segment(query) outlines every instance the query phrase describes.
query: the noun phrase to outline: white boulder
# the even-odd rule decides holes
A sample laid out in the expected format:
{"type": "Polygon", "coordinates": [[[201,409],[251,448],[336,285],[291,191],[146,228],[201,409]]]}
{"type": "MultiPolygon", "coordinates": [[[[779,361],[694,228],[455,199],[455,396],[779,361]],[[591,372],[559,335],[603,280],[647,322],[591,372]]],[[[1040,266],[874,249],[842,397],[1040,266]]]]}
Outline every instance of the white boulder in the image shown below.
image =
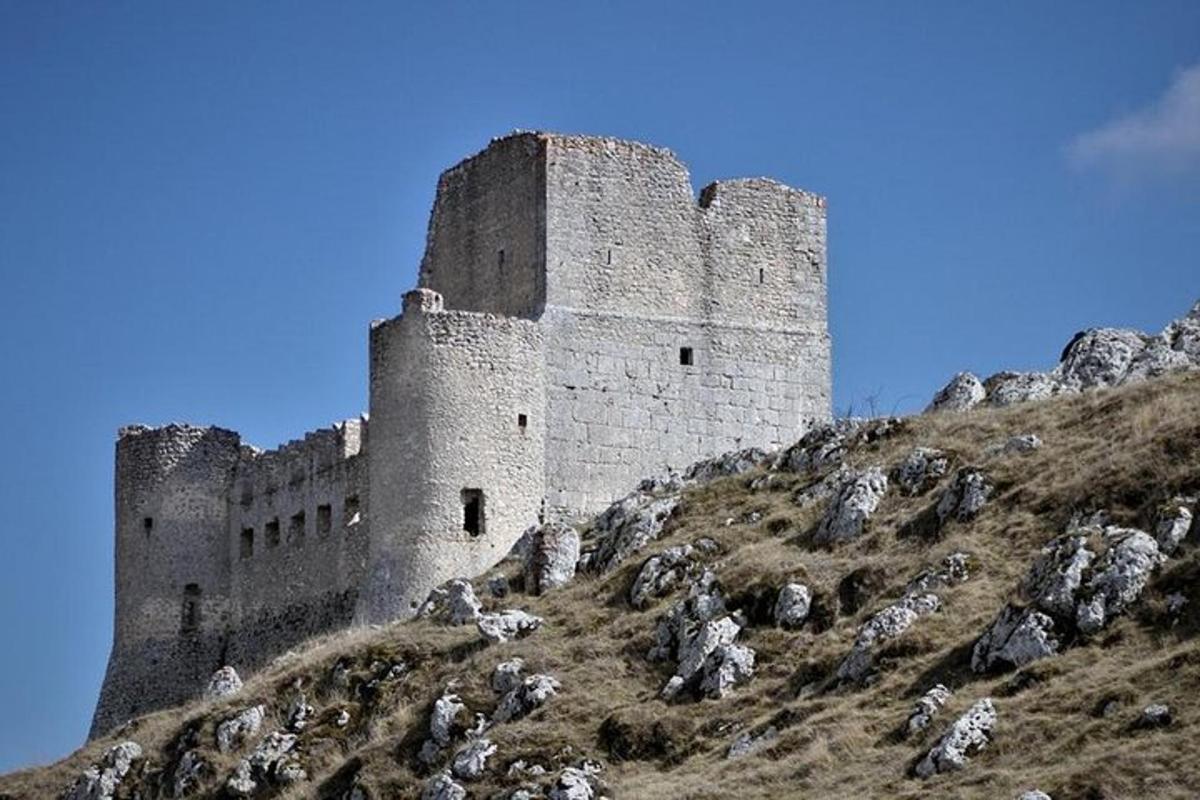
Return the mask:
{"type": "Polygon", "coordinates": [[[927,778],[939,773],[963,769],[971,756],[982,750],[990,743],[997,720],[996,710],[990,698],[985,698],[974,704],[968,711],[958,718],[937,743],[916,766],[915,772],[918,777],[927,778]]]}

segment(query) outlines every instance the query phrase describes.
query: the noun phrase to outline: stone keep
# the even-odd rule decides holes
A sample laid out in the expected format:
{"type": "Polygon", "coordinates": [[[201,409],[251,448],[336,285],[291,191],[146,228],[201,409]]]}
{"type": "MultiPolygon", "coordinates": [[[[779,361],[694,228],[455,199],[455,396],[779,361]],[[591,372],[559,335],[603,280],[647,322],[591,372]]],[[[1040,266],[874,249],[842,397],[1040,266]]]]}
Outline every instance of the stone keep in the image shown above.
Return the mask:
{"type": "Polygon", "coordinates": [[[830,351],[826,307],[826,218],[824,198],[765,179],[720,181],[703,188],[696,200],[685,166],[668,150],[615,139],[519,132],[493,141],[487,149],[444,172],[438,183],[417,289],[405,295],[401,316],[371,324],[369,413],[266,452],[249,446],[234,431],[186,425],[124,427],[116,444],[116,606],[113,648],[91,731],[96,736],[137,714],[187,700],[224,663],[248,672],[307,637],[353,624],[382,622],[411,615],[432,587],[453,577],[478,575],[504,557],[528,524],[598,511],[646,476],[737,448],[787,445],[830,414],[830,351]]]}

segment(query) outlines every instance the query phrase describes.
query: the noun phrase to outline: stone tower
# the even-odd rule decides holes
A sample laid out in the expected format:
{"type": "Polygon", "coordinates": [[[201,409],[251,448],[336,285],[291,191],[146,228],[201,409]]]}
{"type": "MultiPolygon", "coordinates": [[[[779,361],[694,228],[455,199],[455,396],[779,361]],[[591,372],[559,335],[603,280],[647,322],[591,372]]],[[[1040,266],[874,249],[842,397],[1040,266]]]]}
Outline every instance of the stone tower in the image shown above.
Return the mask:
{"type": "Polygon", "coordinates": [[[432,587],[452,577],[477,575],[504,557],[524,529],[541,518],[569,519],[600,510],[646,476],[734,449],[788,445],[830,414],[830,348],[826,319],[826,232],[824,199],[765,179],[716,182],[695,195],[685,166],[667,150],[619,139],[515,132],[446,171],[439,180],[417,289],[405,295],[400,316],[371,324],[369,414],[266,452],[241,444],[236,432],[188,426],[125,428],[117,444],[117,607],[113,651],[91,733],[99,734],[130,716],[193,696],[206,676],[225,662],[250,671],[307,636],[361,622],[378,622],[410,615],[432,587]]]}

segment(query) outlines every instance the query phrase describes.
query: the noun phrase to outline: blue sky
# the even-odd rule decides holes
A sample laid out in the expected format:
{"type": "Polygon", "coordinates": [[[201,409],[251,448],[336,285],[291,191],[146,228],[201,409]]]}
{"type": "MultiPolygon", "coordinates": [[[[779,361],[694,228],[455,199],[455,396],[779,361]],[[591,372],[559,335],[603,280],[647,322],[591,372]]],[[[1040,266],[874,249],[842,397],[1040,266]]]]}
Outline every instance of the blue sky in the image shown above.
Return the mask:
{"type": "Polygon", "coordinates": [[[10,453],[0,464],[0,637],[0,771],[64,755],[83,740],[112,637],[112,441],[122,423],[185,420],[230,426],[264,447],[365,409],[367,321],[397,313],[402,292],[413,285],[437,173],[513,127],[630,136],[673,148],[690,166],[696,188],[715,178],[766,175],[828,196],[836,409],[917,410],[953,371],[1048,367],[1074,331],[1096,323],[1158,329],[1200,296],[1200,68],[1200,5],[1194,2],[628,3],[401,3],[76,3],[31,1],[0,3],[0,409],[10,453]]]}

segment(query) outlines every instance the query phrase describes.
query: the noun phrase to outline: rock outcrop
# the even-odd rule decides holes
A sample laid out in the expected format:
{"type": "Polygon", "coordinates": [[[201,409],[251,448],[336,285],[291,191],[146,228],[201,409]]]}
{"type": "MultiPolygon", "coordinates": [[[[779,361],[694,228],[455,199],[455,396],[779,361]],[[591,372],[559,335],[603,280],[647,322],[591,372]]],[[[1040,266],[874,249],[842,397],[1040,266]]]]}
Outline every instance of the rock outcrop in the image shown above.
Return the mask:
{"type": "Polygon", "coordinates": [[[915,767],[914,772],[918,777],[928,778],[938,773],[959,770],[965,767],[970,757],[982,750],[991,742],[997,719],[997,713],[990,698],[985,698],[974,704],[968,711],[958,718],[935,745],[915,767]]]}

